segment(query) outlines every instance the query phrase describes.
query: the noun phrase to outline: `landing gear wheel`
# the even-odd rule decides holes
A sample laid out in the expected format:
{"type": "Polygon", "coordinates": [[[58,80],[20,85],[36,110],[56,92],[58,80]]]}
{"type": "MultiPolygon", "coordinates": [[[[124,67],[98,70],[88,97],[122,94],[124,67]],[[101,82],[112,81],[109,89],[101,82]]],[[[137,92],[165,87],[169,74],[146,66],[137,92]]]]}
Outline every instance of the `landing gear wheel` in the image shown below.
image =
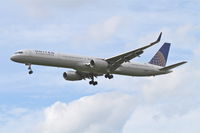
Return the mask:
{"type": "Polygon", "coordinates": [[[29,72],[27,73],[32,74],[33,74],[32,67],[31,69],[31,64],[25,64],[29,66],[28,67],[29,72]]]}
{"type": "Polygon", "coordinates": [[[98,84],[97,80],[96,82],[95,80],[93,83],[94,86],[98,84]]]}
{"type": "Polygon", "coordinates": [[[33,74],[33,71],[31,70],[30,69],[29,74],[33,74]]]}
{"type": "Polygon", "coordinates": [[[94,85],[94,86],[98,84],[98,82],[96,81],[94,81],[94,76],[93,75],[89,78],[91,78],[91,82],[90,80],[89,83],[90,85],[94,85]]]}
{"type": "Polygon", "coordinates": [[[89,81],[89,84],[92,85],[93,83],[93,81],[89,81]]]}
{"type": "Polygon", "coordinates": [[[108,78],[108,74],[107,75],[106,73],[105,78],[108,78]]]}
{"type": "Polygon", "coordinates": [[[98,82],[96,81],[90,81],[89,83],[90,85],[94,85],[94,86],[98,84],[98,82]]]}
{"type": "Polygon", "coordinates": [[[113,75],[109,75],[109,77],[107,78],[112,79],[113,77],[113,75]]]}
{"type": "Polygon", "coordinates": [[[113,77],[113,75],[109,74],[107,74],[106,73],[105,78],[112,79],[113,77]]]}

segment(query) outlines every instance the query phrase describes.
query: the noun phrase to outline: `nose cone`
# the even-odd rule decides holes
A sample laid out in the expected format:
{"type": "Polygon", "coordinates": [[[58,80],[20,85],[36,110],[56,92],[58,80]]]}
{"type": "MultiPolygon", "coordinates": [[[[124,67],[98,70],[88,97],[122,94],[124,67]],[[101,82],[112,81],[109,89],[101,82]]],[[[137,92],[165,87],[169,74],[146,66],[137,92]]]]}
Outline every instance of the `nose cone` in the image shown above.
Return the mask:
{"type": "Polygon", "coordinates": [[[10,61],[11,60],[16,62],[16,56],[14,55],[10,57],[10,61]]]}

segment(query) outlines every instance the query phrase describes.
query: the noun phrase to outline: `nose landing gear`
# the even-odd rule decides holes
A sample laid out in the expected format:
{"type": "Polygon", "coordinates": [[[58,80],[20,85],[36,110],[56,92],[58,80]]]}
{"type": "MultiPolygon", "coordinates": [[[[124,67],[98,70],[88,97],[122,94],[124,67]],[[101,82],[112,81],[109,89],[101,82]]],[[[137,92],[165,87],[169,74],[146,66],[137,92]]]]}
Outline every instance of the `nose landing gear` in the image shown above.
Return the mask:
{"type": "Polygon", "coordinates": [[[31,64],[27,64],[28,66],[29,73],[28,71],[29,74],[33,74],[32,67],[31,69],[31,64]]]}

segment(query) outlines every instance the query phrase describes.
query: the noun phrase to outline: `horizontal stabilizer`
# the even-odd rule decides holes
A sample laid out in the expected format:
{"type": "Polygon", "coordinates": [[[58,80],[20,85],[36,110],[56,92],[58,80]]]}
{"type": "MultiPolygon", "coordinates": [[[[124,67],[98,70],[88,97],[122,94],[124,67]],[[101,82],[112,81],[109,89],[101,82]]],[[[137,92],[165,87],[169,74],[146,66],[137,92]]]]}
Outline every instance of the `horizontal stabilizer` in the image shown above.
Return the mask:
{"type": "Polygon", "coordinates": [[[161,71],[165,71],[170,70],[184,64],[188,62],[184,61],[179,63],[178,63],[165,67],[160,69],[161,71]]]}

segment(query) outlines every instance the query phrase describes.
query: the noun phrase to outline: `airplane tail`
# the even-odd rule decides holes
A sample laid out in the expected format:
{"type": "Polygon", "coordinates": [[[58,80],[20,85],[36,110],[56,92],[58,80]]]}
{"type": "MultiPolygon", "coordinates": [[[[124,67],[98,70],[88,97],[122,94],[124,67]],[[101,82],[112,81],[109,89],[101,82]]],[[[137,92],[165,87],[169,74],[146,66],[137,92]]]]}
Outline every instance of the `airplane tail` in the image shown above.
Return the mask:
{"type": "Polygon", "coordinates": [[[151,64],[160,66],[165,67],[167,62],[168,55],[170,47],[171,44],[169,43],[164,43],[163,45],[159,50],[150,61],[149,63],[151,64]]]}

